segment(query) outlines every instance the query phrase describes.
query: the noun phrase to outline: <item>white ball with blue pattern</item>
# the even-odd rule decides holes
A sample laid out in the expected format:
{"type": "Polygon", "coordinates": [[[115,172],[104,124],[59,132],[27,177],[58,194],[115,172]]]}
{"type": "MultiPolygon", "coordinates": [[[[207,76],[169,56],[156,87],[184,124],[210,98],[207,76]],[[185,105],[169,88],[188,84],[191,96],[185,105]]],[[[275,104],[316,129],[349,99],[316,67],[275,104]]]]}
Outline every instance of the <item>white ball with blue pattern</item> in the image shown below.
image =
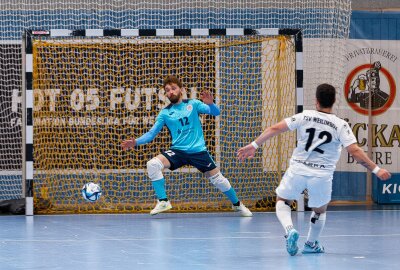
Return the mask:
{"type": "Polygon", "coordinates": [[[85,200],[89,202],[94,202],[98,200],[101,196],[102,193],[100,185],[97,184],[92,182],[89,182],[84,185],[82,189],[82,195],[85,200]]]}

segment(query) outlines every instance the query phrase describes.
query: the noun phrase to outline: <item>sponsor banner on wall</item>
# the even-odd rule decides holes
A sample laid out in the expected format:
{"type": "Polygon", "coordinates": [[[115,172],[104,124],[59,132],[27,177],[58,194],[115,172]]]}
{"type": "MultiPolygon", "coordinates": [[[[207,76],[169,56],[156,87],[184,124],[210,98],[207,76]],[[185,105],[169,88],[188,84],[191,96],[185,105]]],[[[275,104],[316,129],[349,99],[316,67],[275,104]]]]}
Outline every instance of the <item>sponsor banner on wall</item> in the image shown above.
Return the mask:
{"type": "MultiPolygon", "coordinates": [[[[400,150],[400,123],[399,119],[400,113],[399,85],[400,81],[400,41],[366,40],[348,40],[347,47],[347,51],[345,55],[346,63],[346,73],[344,85],[342,89],[343,93],[339,93],[339,110],[337,113],[340,117],[345,119],[351,126],[360,146],[367,152],[369,120],[368,116],[371,115],[372,123],[371,125],[372,135],[371,141],[372,145],[372,158],[375,163],[382,167],[386,168],[392,172],[399,172],[400,150]]],[[[365,168],[359,165],[355,166],[356,162],[345,150],[338,165],[338,170],[342,171],[359,172],[365,172],[365,168]]]]}
{"type": "Polygon", "coordinates": [[[394,177],[393,178],[386,181],[379,181],[375,176],[373,179],[373,199],[378,203],[400,203],[400,184],[399,180],[394,177]]]}

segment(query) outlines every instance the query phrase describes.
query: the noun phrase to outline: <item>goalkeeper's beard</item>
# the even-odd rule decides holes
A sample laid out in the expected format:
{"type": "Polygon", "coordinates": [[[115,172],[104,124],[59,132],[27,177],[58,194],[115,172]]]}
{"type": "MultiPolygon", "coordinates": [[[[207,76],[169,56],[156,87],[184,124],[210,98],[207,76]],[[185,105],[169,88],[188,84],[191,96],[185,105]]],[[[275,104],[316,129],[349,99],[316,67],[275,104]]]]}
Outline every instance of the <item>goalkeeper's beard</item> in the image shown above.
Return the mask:
{"type": "Polygon", "coordinates": [[[172,104],[176,104],[180,99],[182,95],[182,93],[178,94],[180,95],[172,95],[169,97],[168,98],[172,104]]]}

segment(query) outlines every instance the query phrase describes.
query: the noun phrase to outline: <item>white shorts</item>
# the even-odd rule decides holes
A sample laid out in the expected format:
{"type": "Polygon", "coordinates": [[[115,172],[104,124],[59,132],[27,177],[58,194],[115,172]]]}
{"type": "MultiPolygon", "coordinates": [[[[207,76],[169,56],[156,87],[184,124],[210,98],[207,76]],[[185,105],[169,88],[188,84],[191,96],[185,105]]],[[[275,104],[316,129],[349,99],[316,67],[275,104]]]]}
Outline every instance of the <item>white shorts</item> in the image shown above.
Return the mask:
{"type": "Polygon", "coordinates": [[[298,200],[302,192],[306,189],[308,190],[308,207],[313,208],[317,208],[329,203],[331,199],[332,187],[332,183],[333,175],[323,177],[307,176],[294,174],[289,168],[284,175],[279,185],[276,190],[276,193],[278,197],[288,200],[298,200]]]}

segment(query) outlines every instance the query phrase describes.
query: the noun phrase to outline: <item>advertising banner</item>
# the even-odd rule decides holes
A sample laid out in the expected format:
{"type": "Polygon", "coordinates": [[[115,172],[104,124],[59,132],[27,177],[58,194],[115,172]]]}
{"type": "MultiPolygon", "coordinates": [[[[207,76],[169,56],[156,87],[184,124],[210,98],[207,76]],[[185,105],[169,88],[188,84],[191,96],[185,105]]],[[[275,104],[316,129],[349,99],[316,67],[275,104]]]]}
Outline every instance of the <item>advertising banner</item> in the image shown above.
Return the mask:
{"type": "MultiPolygon", "coordinates": [[[[378,166],[383,167],[394,173],[399,171],[400,149],[400,122],[399,118],[400,104],[398,89],[400,78],[400,41],[394,41],[350,39],[347,44],[346,63],[346,75],[343,89],[340,98],[338,115],[348,121],[361,147],[367,152],[368,146],[368,140],[372,145],[372,159],[378,166]],[[368,129],[370,129],[372,138],[368,139],[368,129]]],[[[382,182],[374,180],[374,199],[379,202],[380,195],[386,194],[386,202],[393,201],[400,201],[400,193],[394,187],[399,180],[393,177],[391,186],[385,186],[382,182]]],[[[349,154],[345,152],[346,156],[342,156],[338,169],[342,171],[355,172],[365,172],[365,168],[360,165],[355,166],[356,162],[349,154]]]]}

